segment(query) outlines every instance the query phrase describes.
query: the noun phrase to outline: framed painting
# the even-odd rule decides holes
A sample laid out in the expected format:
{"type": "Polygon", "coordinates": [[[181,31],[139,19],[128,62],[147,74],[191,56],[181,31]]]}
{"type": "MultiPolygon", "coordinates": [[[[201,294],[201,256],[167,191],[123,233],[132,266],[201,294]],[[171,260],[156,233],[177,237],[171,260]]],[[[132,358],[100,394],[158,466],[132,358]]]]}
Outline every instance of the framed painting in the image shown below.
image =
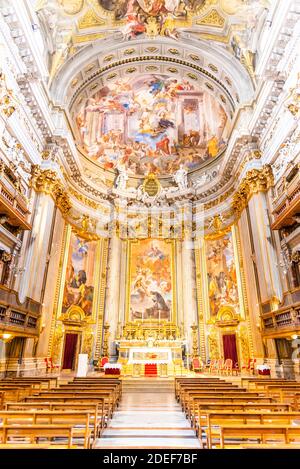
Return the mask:
{"type": "Polygon", "coordinates": [[[175,240],[148,239],[128,241],[128,259],[127,292],[127,321],[131,322],[138,321],[160,321],[173,322],[175,317],[176,307],[175,281],[174,256],[175,240]]]}
{"type": "Polygon", "coordinates": [[[97,243],[94,241],[88,242],[78,237],[73,233],[71,233],[66,272],[64,287],[62,307],[62,314],[66,313],[71,307],[76,306],[80,308],[84,313],[86,319],[93,319],[94,294],[95,290],[95,260],[97,243]]]}

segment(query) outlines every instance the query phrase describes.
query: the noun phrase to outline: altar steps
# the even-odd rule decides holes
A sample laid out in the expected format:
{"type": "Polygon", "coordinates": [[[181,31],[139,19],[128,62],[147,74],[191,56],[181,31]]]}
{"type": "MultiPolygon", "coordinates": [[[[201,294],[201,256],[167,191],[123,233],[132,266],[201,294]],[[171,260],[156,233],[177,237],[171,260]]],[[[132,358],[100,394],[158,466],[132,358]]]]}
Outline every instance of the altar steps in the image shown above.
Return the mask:
{"type": "Polygon", "coordinates": [[[174,392],[175,383],[173,378],[166,378],[152,377],[148,377],[132,378],[126,378],[122,380],[122,388],[124,393],[128,392],[133,393],[155,393],[170,392],[174,392]]]}

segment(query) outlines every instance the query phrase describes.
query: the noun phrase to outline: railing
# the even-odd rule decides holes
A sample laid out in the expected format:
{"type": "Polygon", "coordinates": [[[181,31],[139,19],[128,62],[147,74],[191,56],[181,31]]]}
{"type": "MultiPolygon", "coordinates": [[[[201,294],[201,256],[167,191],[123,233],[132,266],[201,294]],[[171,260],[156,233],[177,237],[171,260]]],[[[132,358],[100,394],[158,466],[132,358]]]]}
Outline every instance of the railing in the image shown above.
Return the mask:
{"type": "Polygon", "coordinates": [[[26,334],[26,330],[30,335],[38,335],[38,323],[39,313],[34,313],[31,311],[19,311],[7,305],[0,305],[0,333],[3,328],[6,332],[21,332],[26,334]]]}
{"type": "Polygon", "coordinates": [[[300,331],[300,302],[262,315],[263,335],[268,336],[273,335],[275,336],[281,333],[291,333],[296,331],[300,331]]]}
{"type": "Polygon", "coordinates": [[[274,221],[272,225],[272,229],[279,229],[286,224],[290,225],[292,217],[299,211],[300,205],[300,170],[298,166],[297,166],[292,169],[289,174],[278,182],[274,189],[274,196],[272,201],[274,221]]]}
{"type": "Polygon", "coordinates": [[[29,222],[29,214],[28,202],[25,196],[21,194],[13,184],[11,180],[7,176],[4,172],[0,174],[0,212],[5,213],[8,217],[12,225],[16,226],[20,226],[24,229],[31,229],[31,226],[29,222]]]}

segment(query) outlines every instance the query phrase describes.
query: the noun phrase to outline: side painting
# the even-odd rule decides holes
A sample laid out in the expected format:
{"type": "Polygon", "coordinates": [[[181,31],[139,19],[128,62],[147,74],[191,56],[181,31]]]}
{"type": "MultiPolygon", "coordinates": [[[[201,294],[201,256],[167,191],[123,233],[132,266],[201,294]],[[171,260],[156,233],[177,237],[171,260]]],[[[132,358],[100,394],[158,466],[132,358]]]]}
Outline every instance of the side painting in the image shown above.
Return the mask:
{"type": "Polygon", "coordinates": [[[221,306],[230,306],[234,308],[237,313],[239,313],[239,303],[237,279],[237,275],[234,257],[232,234],[229,233],[220,238],[212,240],[207,240],[206,245],[207,272],[208,278],[208,288],[210,315],[211,318],[215,318],[221,306]]]}
{"type": "Polygon", "coordinates": [[[163,320],[170,321],[172,316],[172,244],[162,240],[141,240],[131,244],[131,253],[130,260],[131,264],[130,283],[129,312],[129,321],[142,320],[163,320]]]}
{"type": "Polygon", "coordinates": [[[66,313],[69,308],[75,305],[80,307],[84,312],[86,317],[91,317],[93,309],[94,289],[94,277],[96,242],[87,242],[77,237],[72,232],[70,243],[67,266],[63,300],[62,313],[66,313]]]}

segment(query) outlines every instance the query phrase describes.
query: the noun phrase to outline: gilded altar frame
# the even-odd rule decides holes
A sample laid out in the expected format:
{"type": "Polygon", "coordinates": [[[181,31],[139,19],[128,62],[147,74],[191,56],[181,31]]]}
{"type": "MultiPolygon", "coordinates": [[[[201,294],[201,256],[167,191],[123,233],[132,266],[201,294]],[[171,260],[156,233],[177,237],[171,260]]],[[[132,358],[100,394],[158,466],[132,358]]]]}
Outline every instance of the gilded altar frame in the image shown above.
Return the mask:
{"type": "MultiPolygon", "coordinates": [[[[161,320],[161,323],[166,322],[172,324],[177,324],[177,284],[175,263],[176,247],[176,239],[171,239],[153,238],[153,240],[157,240],[162,241],[171,245],[171,273],[172,295],[172,306],[170,318],[170,321],[165,321],[161,320]]],[[[126,294],[125,317],[125,323],[127,324],[131,322],[140,323],[141,321],[140,319],[136,319],[133,321],[131,321],[130,314],[130,299],[131,277],[132,274],[131,267],[132,245],[144,241],[149,239],[147,238],[141,238],[139,239],[127,240],[127,255],[126,278],[126,294]]],[[[155,325],[159,323],[159,319],[146,319],[142,322],[147,323],[155,325]]]]}

